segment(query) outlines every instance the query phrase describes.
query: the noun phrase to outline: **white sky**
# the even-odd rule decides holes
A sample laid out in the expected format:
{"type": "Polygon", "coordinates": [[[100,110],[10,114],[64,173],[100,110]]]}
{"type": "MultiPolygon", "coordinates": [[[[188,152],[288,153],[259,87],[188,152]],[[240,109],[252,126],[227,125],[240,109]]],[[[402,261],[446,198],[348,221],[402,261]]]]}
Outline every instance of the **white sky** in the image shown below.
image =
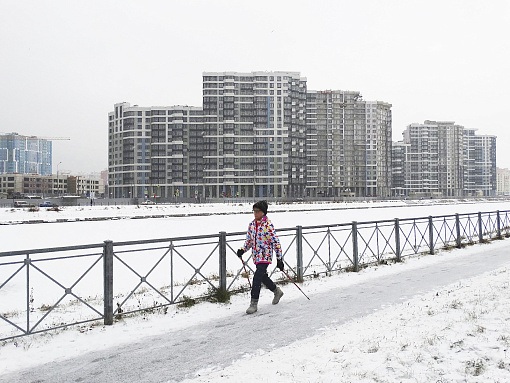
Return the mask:
{"type": "Polygon", "coordinates": [[[455,121],[465,127],[478,129],[478,134],[496,135],[498,139],[498,167],[510,167],[510,152],[503,150],[510,137],[507,120],[510,56],[510,3],[505,0],[485,2],[468,0],[448,1],[380,1],[260,1],[256,2],[220,1],[104,1],[88,2],[66,1],[28,1],[0,0],[0,131],[45,136],[69,136],[71,141],[54,141],[54,163],[62,162],[59,169],[75,172],[99,171],[107,167],[107,115],[114,103],[123,101],[146,106],[183,104],[201,106],[201,76],[203,71],[230,71],[282,70],[297,71],[307,78],[309,89],[360,90],[366,100],[382,100],[393,104],[393,139],[400,140],[407,124],[427,119],[455,121]]]}

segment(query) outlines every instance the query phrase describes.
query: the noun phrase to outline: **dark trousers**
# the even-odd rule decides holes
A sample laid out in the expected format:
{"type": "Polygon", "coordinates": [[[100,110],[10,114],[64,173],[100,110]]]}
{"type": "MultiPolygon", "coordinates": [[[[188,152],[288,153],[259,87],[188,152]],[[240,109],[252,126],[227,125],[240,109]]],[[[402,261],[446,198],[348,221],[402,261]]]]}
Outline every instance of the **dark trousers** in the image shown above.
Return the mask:
{"type": "Polygon", "coordinates": [[[275,283],[270,279],[267,273],[267,269],[270,264],[265,264],[261,263],[256,265],[256,270],[254,275],[252,288],[251,293],[251,298],[258,300],[260,294],[261,284],[263,284],[271,291],[275,291],[276,287],[275,283]]]}

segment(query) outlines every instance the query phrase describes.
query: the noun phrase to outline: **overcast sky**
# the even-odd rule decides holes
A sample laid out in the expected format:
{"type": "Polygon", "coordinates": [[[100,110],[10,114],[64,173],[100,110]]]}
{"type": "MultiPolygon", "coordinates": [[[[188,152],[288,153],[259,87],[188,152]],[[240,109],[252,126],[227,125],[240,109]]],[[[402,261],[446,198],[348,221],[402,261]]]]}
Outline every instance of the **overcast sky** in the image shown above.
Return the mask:
{"type": "Polygon", "coordinates": [[[478,134],[497,135],[498,167],[510,167],[509,91],[510,87],[510,0],[461,0],[283,1],[141,1],[0,0],[0,131],[52,137],[70,137],[71,141],[54,141],[54,172],[59,161],[60,169],[75,172],[96,172],[107,168],[107,115],[115,103],[125,101],[142,106],[190,105],[202,106],[202,71],[299,71],[308,81],[308,89],[360,90],[365,100],[381,100],[393,104],[393,140],[400,140],[406,125],[428,119],[454,121],[468,128],[477,128],[478,134]]]}

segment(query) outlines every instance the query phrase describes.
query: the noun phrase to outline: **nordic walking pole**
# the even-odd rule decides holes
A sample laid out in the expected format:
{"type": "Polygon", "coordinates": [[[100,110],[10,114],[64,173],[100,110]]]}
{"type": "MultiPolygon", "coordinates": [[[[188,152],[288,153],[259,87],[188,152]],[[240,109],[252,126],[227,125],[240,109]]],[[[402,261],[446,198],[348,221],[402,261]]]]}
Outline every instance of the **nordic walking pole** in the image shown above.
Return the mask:
{"type": "Polygon", "coordinates": [[[248,282],[251,290],[252,287],[248,272],[247,272],[245,263],[242,258],[239,258],[243,264],[244,271],[246,275],[246,277],[248,280],[248,282]]]}
{"type": "Polygon", "coordinates": [[[287,277],[299,290],[309,301],[310,299],[302,290],[294,281],[284,270],[281,270],[287,277]]]}

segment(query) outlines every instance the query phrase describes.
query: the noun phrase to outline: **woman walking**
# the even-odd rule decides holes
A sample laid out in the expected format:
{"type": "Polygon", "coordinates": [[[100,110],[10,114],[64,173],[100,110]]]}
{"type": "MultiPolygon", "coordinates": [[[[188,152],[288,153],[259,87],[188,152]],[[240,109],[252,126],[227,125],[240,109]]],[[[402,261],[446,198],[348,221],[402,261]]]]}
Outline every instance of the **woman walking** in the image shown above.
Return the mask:
{"type": "Polygon", "coordinates": [[[237,255],[242,261],[242,256],[247,250],[252,249],[252,258],[256,268],[251,293],[251,301],[246,313],[251,314],[257,311],[257,307],[260,293],[261,285],[264,284],[268,289],[274,293],[272,304],[277,304],[283,295],[282,291],[269,277],[267,273],[267,268],[272,262],[273,250],[276,254],[277,266],[282,272],[284,269],[284,264],[282,258],[282,251],[279,239],[277,236],[273,225],[267,217],[268,203],[265,201],[259,201],[253,205],[254,220],[249,225],[244,246],[237,251],[237,255]]]}

